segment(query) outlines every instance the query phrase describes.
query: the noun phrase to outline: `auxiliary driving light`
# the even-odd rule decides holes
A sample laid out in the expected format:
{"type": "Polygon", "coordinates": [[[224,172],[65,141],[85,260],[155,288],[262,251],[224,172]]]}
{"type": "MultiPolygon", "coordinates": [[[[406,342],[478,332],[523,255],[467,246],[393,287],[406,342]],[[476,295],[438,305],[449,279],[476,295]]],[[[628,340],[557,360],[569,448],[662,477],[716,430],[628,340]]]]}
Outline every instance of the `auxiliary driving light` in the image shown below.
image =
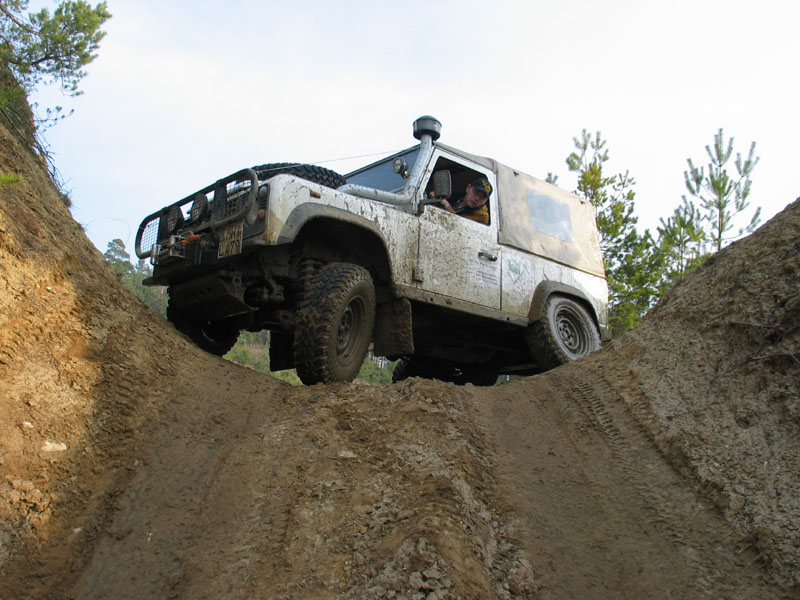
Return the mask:
{"type": "Polygon", "coordinates": [[[204,193],[197,193],[194,198],[190,210],[190,218],[192,222],[199,222],[206,213],[208,206],[208,200],[204,193]]]}
{"type": "Polygon", "coordinates": [[[172,206],[168,212],[167,221],[167,227],[169,232],[172,233],[177,230],[178,226],[182,223],[183,219],[180,209],[176,206],[172,206]]]}

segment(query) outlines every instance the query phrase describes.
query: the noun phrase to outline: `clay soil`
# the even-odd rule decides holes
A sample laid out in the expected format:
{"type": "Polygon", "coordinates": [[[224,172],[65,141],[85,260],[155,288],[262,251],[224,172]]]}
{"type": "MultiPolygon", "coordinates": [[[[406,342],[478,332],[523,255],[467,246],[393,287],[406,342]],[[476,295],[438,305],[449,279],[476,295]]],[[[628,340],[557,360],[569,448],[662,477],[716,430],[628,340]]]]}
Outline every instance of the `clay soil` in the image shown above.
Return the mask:
{"type": "Polygon", "coordinates": [[[404,598],[408,599],[483,598],[800,598],[800,201],[793,204],[751,236],[722,251],[660,303],[639,327],[586,359],[538,376],[486,389],[417,379],[390,386],[347,384],[296,388],[204,353],[125,291],[69,214],[37,158],[0,127],[0,172],[23,173],[24,181],[0,189],[0,598],[404,598]]]}

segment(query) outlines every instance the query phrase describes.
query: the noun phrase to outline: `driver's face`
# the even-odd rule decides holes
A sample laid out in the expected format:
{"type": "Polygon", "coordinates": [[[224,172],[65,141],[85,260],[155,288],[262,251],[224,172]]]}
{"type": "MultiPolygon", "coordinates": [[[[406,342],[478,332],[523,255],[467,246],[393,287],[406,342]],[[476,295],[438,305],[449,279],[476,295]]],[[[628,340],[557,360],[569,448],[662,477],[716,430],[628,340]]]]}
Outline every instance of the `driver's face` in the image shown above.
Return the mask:
{"type": "Polygon", "coordinates": [[[476,189],[470,184],[468,184],[466,190],[464,199],[465,203],[471,208],[476,208],[482,206],[487,200],[486,194],[482,191],[476,189]]]}

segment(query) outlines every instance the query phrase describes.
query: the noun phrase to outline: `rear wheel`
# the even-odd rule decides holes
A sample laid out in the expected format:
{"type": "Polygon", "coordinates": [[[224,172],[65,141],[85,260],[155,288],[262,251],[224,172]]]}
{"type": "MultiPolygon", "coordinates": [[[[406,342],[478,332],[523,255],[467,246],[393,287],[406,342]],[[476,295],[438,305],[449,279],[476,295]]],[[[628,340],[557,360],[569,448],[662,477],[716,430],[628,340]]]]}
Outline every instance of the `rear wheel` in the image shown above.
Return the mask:
{"type": "Polygon", "coordinates": [[[470,373],[468,370],[466,378],[468,383],[471,383],[476,386],[494,386],[499,376],[496,371],[488,370],[478,370],[470,373]]]}
{"type": "Polygon", "coordinates": [[[366,354],[371,339],[375,317],[375,293],[372,280],[367,270],[359,266],[347,263],[333,263],[322,268],[314,274],[297,314],[293,348],[297,373],[303,383],[307,384],[351,381],[358,372],[366,354]]]}
{"type": "Polygon", "coordinates": [[[497,372],[484,368],[479,365],[463,364],[456,363],[443,365],[432,373],[431,377],[443,381],[453,383],[457,385],[464,385],[468,383],[477,386],[489,386],[494,385],[498,376],[497,372]]]}
{"type": "Polygon", "coordinates": [[[498,377],[497,371],[483,368],[479,365],[466,365],[468,364],[425,362],[418,358],[408,356],[400,359],[396,365],[392,378],[393,383],[401,381],[410,377],[418,377],[438,380],[459,385],[470,383],[476,386],[489,386],[494,385],[498,377]]]}
{"type": "Polygon", "coordinates": [[[396,364],[392,376],[392,382],[395,383],[402,381],[410,377],[424,377],[424,375],[418,364],[410,357],[402,357],[396,364]]]}
{"type": "Polygon", "coordinates": [[[178,305],[176,305],[170,300],[167,307],[167,319],[175,326],[177,330],[189,337],[196,345],[207,352],[219,356],[226,354],[233,346],[238,338],[240,332],[239,328],[224,320],[211,322],[198,319],[191,316],[178,305]]]}
{"type": "Polygon", "coordinates": [[[528,345],[534,359],[545,369],[553,368],[577,359],[599,349],[600,345],[599,332],[591,316],[582,305],[568,297],[553,294],[547,301],[540,320],[530,325],[528,331],[528,345]]]}

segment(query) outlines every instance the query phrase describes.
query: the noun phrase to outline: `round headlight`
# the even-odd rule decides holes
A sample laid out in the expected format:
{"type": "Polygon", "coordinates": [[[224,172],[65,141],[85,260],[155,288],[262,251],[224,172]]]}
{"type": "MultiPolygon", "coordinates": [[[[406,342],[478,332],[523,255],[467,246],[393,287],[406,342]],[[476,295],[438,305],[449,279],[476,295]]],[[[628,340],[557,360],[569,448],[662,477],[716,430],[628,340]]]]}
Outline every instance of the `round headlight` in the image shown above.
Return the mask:
{"type": "Polygon", "coordinates": [[[208,205],[208,199],[204,194],[198,193],[194,199],[190,209],[190,217],[192,222],[199,222],[206,212],[208,205]]]}
{"type": "Polygon", "coordinates": [[[169,233],[173,233],[177,228],[179,224],[182,220],[182,216],[180,210],[177,206],[172,206],[169,211],[167,218],[167,226],[169,233]]]}

